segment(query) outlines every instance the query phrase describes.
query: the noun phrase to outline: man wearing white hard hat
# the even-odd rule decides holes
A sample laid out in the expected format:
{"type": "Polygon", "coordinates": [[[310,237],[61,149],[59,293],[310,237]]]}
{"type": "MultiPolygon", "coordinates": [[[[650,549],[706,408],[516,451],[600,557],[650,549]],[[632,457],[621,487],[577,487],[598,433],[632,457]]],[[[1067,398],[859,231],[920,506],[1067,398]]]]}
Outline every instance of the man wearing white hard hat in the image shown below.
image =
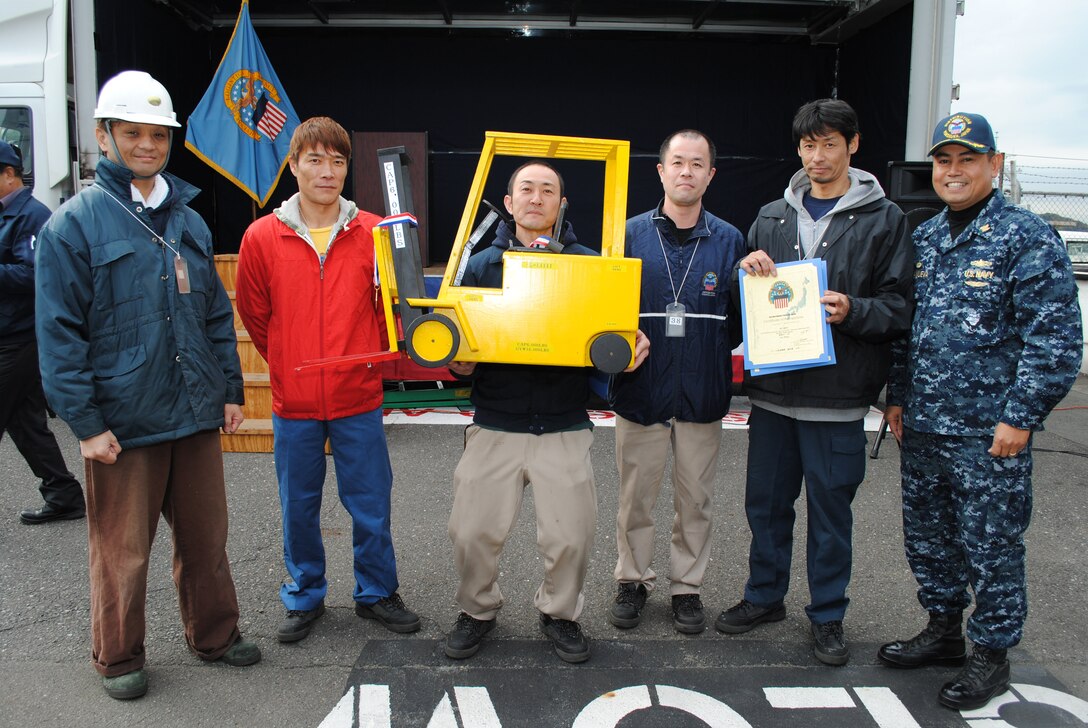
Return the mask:
{"type": "Polygon", "coordinates": [[[199,190],[165,172],[174,128],[180,127],[167,89],[147,73],[127,70],[106,81],[98,97],[96,138],[104,156],[97,165],[95,183],[55,211],[39,236],[36,284],[37,328],[43,384],[49,404],[77,435],[85,462],[91,593],[92,660],[111,698],[130,699],[146,694],[145,649],[145,607],[150,550],[161,514],[173,533],[173,570],[186,642],[199,658],[235,666],[251,665],[261,659],[257,645],[240,638],[238,604],[226,551],[227,513],[219,429],[230,434],[242,423],[243,384],[230,302],[215,269],[212,236],[203,220],[185,205],[199,190]]]}

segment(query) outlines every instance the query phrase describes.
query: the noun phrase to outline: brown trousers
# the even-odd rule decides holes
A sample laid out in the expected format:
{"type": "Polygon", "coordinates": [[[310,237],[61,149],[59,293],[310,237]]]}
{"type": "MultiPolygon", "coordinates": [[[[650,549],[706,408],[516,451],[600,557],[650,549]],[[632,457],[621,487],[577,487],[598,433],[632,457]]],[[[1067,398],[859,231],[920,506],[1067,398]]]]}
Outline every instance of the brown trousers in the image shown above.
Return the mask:
{"type": "Polygon", "coordinates": [[[187,645],[203,660],[216,660],[238,639],[238,603],[225,547],[227,535],[227,511],[221,447],[217,431],[207,431],[165,443],[123,450],[113,465],[85,459],[91,602],[92,660],[97,671],[108,678],[144,667],[145,611],[149,557],[160,514],[171,528],[173,541],[173,573],[187,645]]]}

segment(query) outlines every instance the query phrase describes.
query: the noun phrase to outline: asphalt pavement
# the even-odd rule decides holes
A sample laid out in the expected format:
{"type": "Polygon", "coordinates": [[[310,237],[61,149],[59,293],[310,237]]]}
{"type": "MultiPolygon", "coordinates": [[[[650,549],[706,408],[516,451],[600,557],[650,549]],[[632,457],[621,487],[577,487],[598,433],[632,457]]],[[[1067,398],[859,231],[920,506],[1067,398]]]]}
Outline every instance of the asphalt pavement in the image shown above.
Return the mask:
{"type": "MultiPolygon", "coordinates": [[[[156,726],[160,728],[216,726],[432,726],[436,728],[516,726],[835,726],[899,728],[918,726],[1088,726],[1088,409],[1088,382],[1083,375],[1035,439],[1034,516],[1027,537],[1030,612],[1022,644],[1011,652],[1015,692],[977,715],[961,715],[936,706],[935,691],[954,671],[932,668],[901,672],[880,667],[874,653],[884,641],[912,636],[925,624],[902,548],[897,445],[890,435],[882,441],[855,503],[855,557],[845,629],[853,651],[849,666],[831,669],[813,659],[807,625],[802,501],[798,512],[792,580],[785,621],[740,635],[676,633],[671,623],[666,576],[672,489],[666,484],[657,511],[657,569],[663,589],[652,594],[639,629],[618,631],[605,618],[612,599],[617,481],[612,427],[597,426],[593,453],[600,517],[581,623],[592,641],[593,657],[581,666],[561,663],[540,636],[532,598],[542,574],[529,491],[521,519],[506,548],[500,584],[506,599],[497,626],[474,659],[455,662],[444,657],[440,643],[458,613],[453,598],[456,581],[447,530],[452,473],[462,448],[462,425],[391,424],[386,427],[395,476],[393,526],[403,598],[422,617],[422,629],[413,635],[394,635],[353,613],[349,522],[336,497],[331,461],[322,516],[329,570],[328,611],[305,642],[278,644],[274,632],[284,613],[277,592],[284,574],[273,460],[269,453],[224,455],[231,520],[228,547],[241,608],[241,630],[261,646],[265,658],[249,669],[201,663],[184,646],[170,571],[170,530],[162,522],[153,552],[147,603],[147,666],[152,684],[146,697],[125,703],[108,699],[90,662],[86,520],[26,527],[17,520],[19,509],[40,504],[35,479],[7,437],[0,444],[0,697],[0,726],[156,726]]],[[[742,509],[747,440],[745,429],[725,429],[719,469],[714,550],[702,593],[710,620],[739,599],[745,578],[749,534],[742,509]]],[[[82,476],[77,443],[65,424],[51,420],[68,462],[82,476]]],[[[737,397],[733,408],[744,411],[748,401],[737,397]]]]}

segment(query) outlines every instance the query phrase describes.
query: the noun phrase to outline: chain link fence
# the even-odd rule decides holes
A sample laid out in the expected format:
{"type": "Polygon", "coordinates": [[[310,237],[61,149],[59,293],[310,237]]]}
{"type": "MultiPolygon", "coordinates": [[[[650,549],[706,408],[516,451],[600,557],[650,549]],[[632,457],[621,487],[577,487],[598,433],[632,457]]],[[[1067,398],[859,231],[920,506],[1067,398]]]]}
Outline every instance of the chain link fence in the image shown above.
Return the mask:
{"type": "Polygon", "coordinates": [[[1002,183],[1003,191],[1010,200],[1040,215],[1061,232],[1082,232],[1088,235],[1088,164],[1058,159],[1053,160],[1021,159],[1009,155],[1006,160],[1002,183]]]}

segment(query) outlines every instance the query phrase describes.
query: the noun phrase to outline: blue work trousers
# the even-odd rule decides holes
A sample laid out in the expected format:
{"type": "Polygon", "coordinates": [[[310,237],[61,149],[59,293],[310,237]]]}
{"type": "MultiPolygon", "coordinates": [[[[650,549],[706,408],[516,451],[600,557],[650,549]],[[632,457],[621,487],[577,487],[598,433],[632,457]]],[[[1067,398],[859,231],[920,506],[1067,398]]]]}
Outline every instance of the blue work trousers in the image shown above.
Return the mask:
{"type": "Polygon", "coordinates": [[[281,587],[281,599],[288,610],[311,610],[323,600],[327,591],[325,552],[321,534],[320,515],[326,468],[325,441],[330,442],[340,500],[351,517],[355,582],[353,600],[369,604],[394,593],[399,588],[390,525],[392,473],[382,422],[382,408],[368,412],[335,420],[289,419],[273,415],[274,452],[283,522],[284,561],[290,578],[281,587]]]}
{"type": "Polygon", "coordinates": [[[749,559],[750,574],[745,590],[745,600],[765,607],[781,604],[789,588],[796,503],[804,479],[808,522],[807,549],[807,574],[811,602],[805,609],[810,620],[817,623],[843,619],[849,601],[846,595],[852,565],[852,502],[865,473],[866,439],[863,420],[848,422],[801,421],[753,405],[749,421],[749,441],[745,509],[752,536],[749,559]]]}

